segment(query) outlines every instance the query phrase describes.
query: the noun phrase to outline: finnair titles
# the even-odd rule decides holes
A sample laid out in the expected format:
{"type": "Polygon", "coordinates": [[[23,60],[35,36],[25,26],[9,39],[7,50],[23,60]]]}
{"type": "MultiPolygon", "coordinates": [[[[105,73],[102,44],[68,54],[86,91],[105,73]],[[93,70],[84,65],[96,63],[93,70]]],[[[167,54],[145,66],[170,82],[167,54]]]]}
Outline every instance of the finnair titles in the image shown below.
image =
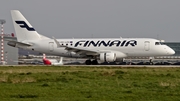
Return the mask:
{"type": "MultiPolygon", "coordinates": [[[[135,40],[128,40],[130,41],[126,40],[121,41],[119,40],[111,40],[107,41],[101,40],[96,41],[90,40],[81,40],[79,41],[74,44],[74,47],[82,46],[85,47],[91,47],[89,46],[99,47],[103,46],[106,47],[110,47],[114,46],[119,47],[125,47],[130,46],[135,47],[133,46],[137,45],[137,41],[135,40]]],[[[72,41],[69,42],[72,43],[72,41]]]]}

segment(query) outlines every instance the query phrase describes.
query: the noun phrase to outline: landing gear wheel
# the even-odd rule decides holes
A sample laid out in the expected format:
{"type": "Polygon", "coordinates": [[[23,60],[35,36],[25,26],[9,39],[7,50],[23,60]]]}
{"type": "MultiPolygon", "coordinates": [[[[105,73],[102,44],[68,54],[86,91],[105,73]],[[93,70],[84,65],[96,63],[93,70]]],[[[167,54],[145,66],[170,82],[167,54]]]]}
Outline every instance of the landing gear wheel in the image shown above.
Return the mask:
{"type": "Polygon", "coordinates": [[[153,59],[150,59],[149,62],[150,65],[153,65],[153,59]]]}
{"type": "Polygon", "coordinates": [[[91,63],[91,60],[86,60],[85,63],[87,65],[91,65],[92,61],[91,63]]]}
{"type": "Polygon", "coordinates": [[[92,65],[98,65],[98,61],[97,60],[93,60],[92,63],[92,65]]]}
{"type": "Polygon", "coordinates": [[[150,65],[153,65],[155,63],[151,62],[150,61],[150,65]]]}

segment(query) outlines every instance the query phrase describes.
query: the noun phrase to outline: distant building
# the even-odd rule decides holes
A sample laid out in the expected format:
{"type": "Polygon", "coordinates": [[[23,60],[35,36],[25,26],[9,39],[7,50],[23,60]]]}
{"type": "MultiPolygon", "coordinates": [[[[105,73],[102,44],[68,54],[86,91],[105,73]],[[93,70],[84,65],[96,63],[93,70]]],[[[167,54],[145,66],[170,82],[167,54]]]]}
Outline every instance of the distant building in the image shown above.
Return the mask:
{"type": "Polygon", "coordinates": [[[176,53],[172,56],[180,56],[180,42],[162,42],[172,48],[175,52],[176,53]]]}

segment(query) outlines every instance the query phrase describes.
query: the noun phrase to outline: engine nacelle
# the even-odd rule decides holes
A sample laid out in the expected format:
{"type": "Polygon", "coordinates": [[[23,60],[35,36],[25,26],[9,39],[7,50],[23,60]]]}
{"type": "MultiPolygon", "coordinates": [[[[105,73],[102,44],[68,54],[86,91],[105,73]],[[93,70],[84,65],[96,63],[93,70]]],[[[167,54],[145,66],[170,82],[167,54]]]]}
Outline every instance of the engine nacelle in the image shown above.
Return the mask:
{"type": "Polygon", "coordinates": [[[116,54],[114,53],[100,53],[100,61],[105,62],[114,62],[116,59],[116,54]]]}

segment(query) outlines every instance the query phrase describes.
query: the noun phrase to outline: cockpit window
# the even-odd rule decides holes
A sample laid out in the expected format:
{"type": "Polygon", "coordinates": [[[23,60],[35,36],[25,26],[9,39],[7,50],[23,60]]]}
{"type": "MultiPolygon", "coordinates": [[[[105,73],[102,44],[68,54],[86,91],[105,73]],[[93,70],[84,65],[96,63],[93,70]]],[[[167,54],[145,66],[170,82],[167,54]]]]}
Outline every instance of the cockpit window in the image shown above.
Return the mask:
{"type": "Polygon", "coordinates": [[[159,44],[164,45],[166,44],[162,42],[159,44]]]}
{"type": "Polygon", "coordinates": [[[159,42],[155,42],[155,45],[161,45],[161,43],[159,42]]]}

